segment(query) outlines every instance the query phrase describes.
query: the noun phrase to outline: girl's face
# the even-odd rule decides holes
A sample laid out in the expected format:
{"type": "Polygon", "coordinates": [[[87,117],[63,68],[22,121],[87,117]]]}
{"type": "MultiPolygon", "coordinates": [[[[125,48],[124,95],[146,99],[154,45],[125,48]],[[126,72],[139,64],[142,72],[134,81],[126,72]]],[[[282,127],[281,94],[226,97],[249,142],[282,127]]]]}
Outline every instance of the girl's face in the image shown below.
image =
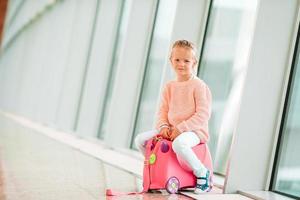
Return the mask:
{"type": "Polygon", "coordinates": [[[177,76],[177,79],[182,80],[188,80],[191,76],[193,72],[194,68],[196,64],[195,56],[192,50],[188,48],[180,47],[176,47],[172,49],[171,56],[170,60],[173,67],[177,76]]]}

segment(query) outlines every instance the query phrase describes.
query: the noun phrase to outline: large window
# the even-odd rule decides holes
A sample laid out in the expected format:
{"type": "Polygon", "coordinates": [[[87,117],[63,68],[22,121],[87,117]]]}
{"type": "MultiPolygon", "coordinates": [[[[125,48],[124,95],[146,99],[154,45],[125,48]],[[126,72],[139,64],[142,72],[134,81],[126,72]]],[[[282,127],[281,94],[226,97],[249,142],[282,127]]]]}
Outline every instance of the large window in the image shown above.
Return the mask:
{"type": "Polygon", "coordinates": [[[290,82],[288,92],[288,97],[285,104],[284,115],[281,128],[280,135],[281,135],[279,143],[280,142],[276,167],[273,179],[273,183],[272,190],[289,195],[300,198],[300,147],[299,143],[300,139],[300,58],[299,60],[300,52],[300,46],[298,40],[298,46],[292,71],[291,70],[290,82]]]}
{"type": "Polygon", "coordinates": [[[150,51],[147,62],[143,83],[142,91],[140,99],[140,103],[137,114],[134,134],[134,138],[138,133],[149,130],[152,130],[156,115],[157,100],[159,99],[159,94],[162,75],[164,67],[168,61],[168,52],[170,44],[170,38],[173,25],[174,16],[176,9],[176,1],[172,0],[164,0],[159,2],[158,8],[152,40],[150,47],[150,51]]]}
{"type": "Polygon", "coordinates": [[[240,97],[242,90],[243,82],[246,71],[247,62],[254,25],[257,0],[214,0],[212,4],[210,11],[207,30],[205,36],[201,59],[199,63],[200,66],[199,75],[209,86],[212,92],[213,100],[212,118],[209,125],[211,138],[209,144],[214,162],[215,171],[221,174],[225,174],[229,150],[231,143],[239,106],[240,97]]]}
{"type": "Polygon", "coordinates": [[[123,2],[122,9],[122,13],[121,13],[119,22],[120,22],[115,44],[114,53],[111,66],[110,67],[109,77],[107,86],[106,91],[106,98],[104,102],[102,114],[102,119],[100,123],[98,131],[98,135],[100,139],[103,139],[103,136],[106,134],[107,130],[107,121],[108,113],[111,108],[111,99],[113,91],[115,80],[115,76],[117,68],[119,64],[119,60],[121,51],[124,44],[124,40],[127,29],[127,27],[129,19],[129,15],[132,2],[132,0],[127,0],[123,2]]]}

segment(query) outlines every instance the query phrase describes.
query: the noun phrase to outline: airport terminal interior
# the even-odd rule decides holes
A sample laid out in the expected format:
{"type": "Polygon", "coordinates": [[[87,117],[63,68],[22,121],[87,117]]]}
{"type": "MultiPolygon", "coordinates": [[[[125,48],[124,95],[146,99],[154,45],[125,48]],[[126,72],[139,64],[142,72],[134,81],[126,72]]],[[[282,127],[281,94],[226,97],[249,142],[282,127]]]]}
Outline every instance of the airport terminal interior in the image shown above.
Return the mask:
{"type": "Polygon", "coordinates": [[[30,200],[101,199],[114,200],[153,199],[184,200],[195,199],[232,200],[255,199],[277,200],[300,199],[300,21],[300,0],[63,0],[0,0],[0,200],[30,200]],[[165,84],[177,78],[169,58],[173,43],[178,40],[190,40],[196,47],[195,55],[197,60],[195,75],[206,83],[212,94],[211,116],[208,123],[210,139],[206,144],[211,155],[213,167],[213,188],[204,194],[195,194],[192,188],[180,188],[174,195],[164,188],[143,192],[143,169],[146,162],[135,144],[135,139],[138,134],[155,129],[163,91],[165,84]],[[107,196],[107,189],[121,193],[114,196],[107,196]]]}

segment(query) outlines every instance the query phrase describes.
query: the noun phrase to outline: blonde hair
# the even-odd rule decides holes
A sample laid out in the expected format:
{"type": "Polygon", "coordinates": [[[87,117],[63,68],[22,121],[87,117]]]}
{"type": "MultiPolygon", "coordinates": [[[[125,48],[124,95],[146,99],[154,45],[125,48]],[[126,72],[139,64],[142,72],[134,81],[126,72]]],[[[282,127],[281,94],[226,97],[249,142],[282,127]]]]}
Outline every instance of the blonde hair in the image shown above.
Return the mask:
{"type": "Polygon", "coordinates": [[[173,43],[170,55],[170,60],[172,56],[172,52],[174,48],[179,47],[190,49],[193,53],[194,54],[194,58],[197,64],[197,60],[196,55],[197,50],[194,44],[191,42],[187,40],[178,40],[173,43]]]}

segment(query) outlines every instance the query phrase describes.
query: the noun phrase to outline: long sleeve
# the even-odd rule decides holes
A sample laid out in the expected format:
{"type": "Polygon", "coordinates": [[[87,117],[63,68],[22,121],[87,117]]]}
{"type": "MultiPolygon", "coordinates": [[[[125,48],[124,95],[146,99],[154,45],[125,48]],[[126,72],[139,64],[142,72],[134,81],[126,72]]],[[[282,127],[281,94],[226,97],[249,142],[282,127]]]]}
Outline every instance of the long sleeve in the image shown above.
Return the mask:
{"type": "Polygon", "coordinates": [[[169,107],[169,98],[168,89],[166,85],[163,90],[161,98],[160,105],[158,113],[158,117],[156,125],[156,129],[158,129],[163,125],[169,125],[168,115],[169,107]]]}
{"type": "Polygon", "coordinates": [[[177,124],[176,128],[181,132],[190,131],[196,131],[201,139],[207,141],[209,140],[208,125],[208,121],[210,117],[211,113],[211,103],[212,99],[210,90],[209,89],[206,84],[203,83],[198,86],[200,87],[195,88],[194,94],[195,106],[196,110],[194,114],[189,118],[188,119],[181,122],[181,123],[177,124]]]}

